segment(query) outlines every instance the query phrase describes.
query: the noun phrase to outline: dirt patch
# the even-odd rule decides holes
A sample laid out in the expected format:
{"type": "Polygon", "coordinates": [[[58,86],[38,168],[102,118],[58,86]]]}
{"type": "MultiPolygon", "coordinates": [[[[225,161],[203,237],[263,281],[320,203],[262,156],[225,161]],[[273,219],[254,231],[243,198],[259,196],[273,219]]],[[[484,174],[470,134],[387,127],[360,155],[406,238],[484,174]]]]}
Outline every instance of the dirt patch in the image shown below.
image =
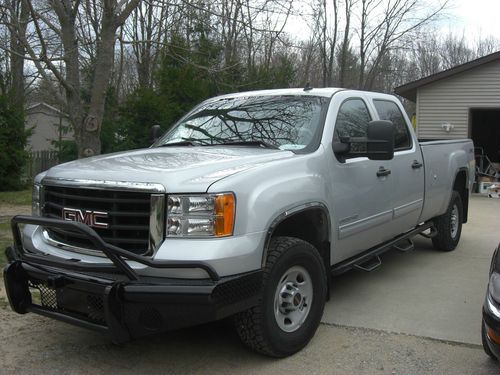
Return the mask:
{"type": "Polygon", "coordinates": [[[5,341],[0,347],[1,368],[0,374],[58,374],[93,375],[150,373],[155,374],[247,374],[272,375],[281,373],[294,374],[319,374],[337,375],[351,374],[368,375],[403,374],[414,375],[427,374],[452,375],[479,374],[498,375],[499,366],[485,355],[481,348],[440,342],[423,338],[388,333],[380,331],[321,325],[316,335],[306,348],[292,357],[280,360],[272,359],[253,353],[242,345],[231,327],[225,321],[148,337],[119,346],[115,345],[104,335],[31,314],[19,315],[0,307],[0,336],[5,341]]]}
{"type": "Polygon", "coordinates": [[[19,205],[3,204],[1,205],[0,206],[0,222],[8,221],[12,217],[16,215],[30,215],[31,213],[31,206],[29,205],[19,205]]]}

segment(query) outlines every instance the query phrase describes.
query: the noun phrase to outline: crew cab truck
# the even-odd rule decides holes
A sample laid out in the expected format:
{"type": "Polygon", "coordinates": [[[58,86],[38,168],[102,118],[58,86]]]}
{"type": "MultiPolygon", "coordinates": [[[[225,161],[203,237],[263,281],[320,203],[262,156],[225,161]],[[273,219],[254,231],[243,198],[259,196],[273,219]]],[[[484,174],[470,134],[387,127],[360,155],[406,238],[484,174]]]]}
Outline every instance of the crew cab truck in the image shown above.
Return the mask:
{"type": "Polygon", "coordinates": [[[315,334],[329,293],[330,276],[352,269],[373,270],[380,262],[380,254],[390,249],[411,250],[411,238],[419,233],[431,238],[435,248],[447,252],[456,248],[467,214],[468,200],[474,178],[473,143],[469,140],[419,142],[399,101],[391,95],[332,88],[316,89],[308,88],[247,92],[213,98],[198,105],[149,148],[82,159],[57,166],[35,177],[33,193],[33,215],[12,218],[14,245],[6,250],[9,263],[3,274],[11,309],[21,314],[31,312],[107,333],[117,343],[152,333],[233,316],[237,331],[243,342],[260,353],[282,358],[301,350],[315,334]]]}

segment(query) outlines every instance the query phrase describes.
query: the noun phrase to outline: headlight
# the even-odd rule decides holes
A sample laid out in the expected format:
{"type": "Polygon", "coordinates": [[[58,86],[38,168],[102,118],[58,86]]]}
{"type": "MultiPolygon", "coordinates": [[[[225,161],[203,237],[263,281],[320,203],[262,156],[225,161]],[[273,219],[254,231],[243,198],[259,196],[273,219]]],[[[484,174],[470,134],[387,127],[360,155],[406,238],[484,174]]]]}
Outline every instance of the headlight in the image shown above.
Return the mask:
{"type": "Polygon", "coordinates": [[[491,267],[490,272],[495,272],[500,273],[500,243],[497,248],[496,248],[492,259],[492,263],[491,267]]]}
{"type": "Polygon", "coordinates": [[[495,302],[500,304],[500,274],[493,272],[490,277],[488,288],[489,290],[489,294],[495,302]]]}
{"type": "Polygon", "coordinates": [[[235,208],[235,198],[233,193],[225,193],[223,194],[181,195],[168,195],[167,202],[167,237],[220,237],[229,236],[233,234],[235,208]]]}
{"type": "Polygon", "coordinates": [[[32,215],[35,216],[41,216],[41,214],[43,203],[42,201],[43,197],[43,188],[41,184],[36,183],[33,185],[32,194],[32,215]]]}

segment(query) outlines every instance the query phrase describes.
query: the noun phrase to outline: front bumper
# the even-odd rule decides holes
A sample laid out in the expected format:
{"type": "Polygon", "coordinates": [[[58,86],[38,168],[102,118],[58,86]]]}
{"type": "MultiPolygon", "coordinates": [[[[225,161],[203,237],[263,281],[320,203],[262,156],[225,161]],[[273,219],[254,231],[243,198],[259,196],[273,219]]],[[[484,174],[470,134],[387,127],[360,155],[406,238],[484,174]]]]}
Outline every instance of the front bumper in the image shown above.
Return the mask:
{"type": "MultiPolygon", "coordinates": [[[[493,330],[497,337],[500,337],[500,320],[494,316],[490,310],[487,305],[489,301],[486,301],[482,311],[483,319],[483,324],[485,324],[487,333],[489,329],[493,330]]],[[[491,351],[497,359],[500,359],[500,344],[495,343],[486,333],[486,343],[491,351]]]]}
{"type": "Polygon", "coordinates": [[[15,217],[12,222],[15,246],[7,251],[11,263],[4,269],[4,281],[10,305],[15,312],[22,314],[32,312],[109,334],[113,341],[118,343],[149,334],[220,319],[254,306],[260,297],[262,281],[262,271],[256,271],[234,276],[220,278],[213,269],[202,263],[154,262],[103,242],[94,231],[83,224],[43,218],[15,217]],[[56,257],[38,255],[25,252],[20,241],[19,223],[52,226],[64,226],[89,236],[114,264],[86,265],[76,261],[62,261],[56,257]],[[124,259],[129,259],[160,268],[203,268],[211,278],[199,280],[141,277],[128,267],[124,259]]]}

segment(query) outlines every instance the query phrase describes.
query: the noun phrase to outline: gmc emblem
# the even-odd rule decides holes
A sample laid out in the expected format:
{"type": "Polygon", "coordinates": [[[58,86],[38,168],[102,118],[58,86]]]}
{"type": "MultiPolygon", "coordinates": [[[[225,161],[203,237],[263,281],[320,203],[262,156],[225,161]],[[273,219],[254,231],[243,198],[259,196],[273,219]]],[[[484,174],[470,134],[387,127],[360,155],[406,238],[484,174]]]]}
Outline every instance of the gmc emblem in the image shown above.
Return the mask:
{"type": "Polygon", "coordinates": [[[69,221],[80,222],[85,224],[90,227],[107,229],[109,226],[109,224],[100,220],[109,217],[107,212],[94,211],[77,209],[69,208],[62,208],[62,216],[63,220],[69,221]]]}

